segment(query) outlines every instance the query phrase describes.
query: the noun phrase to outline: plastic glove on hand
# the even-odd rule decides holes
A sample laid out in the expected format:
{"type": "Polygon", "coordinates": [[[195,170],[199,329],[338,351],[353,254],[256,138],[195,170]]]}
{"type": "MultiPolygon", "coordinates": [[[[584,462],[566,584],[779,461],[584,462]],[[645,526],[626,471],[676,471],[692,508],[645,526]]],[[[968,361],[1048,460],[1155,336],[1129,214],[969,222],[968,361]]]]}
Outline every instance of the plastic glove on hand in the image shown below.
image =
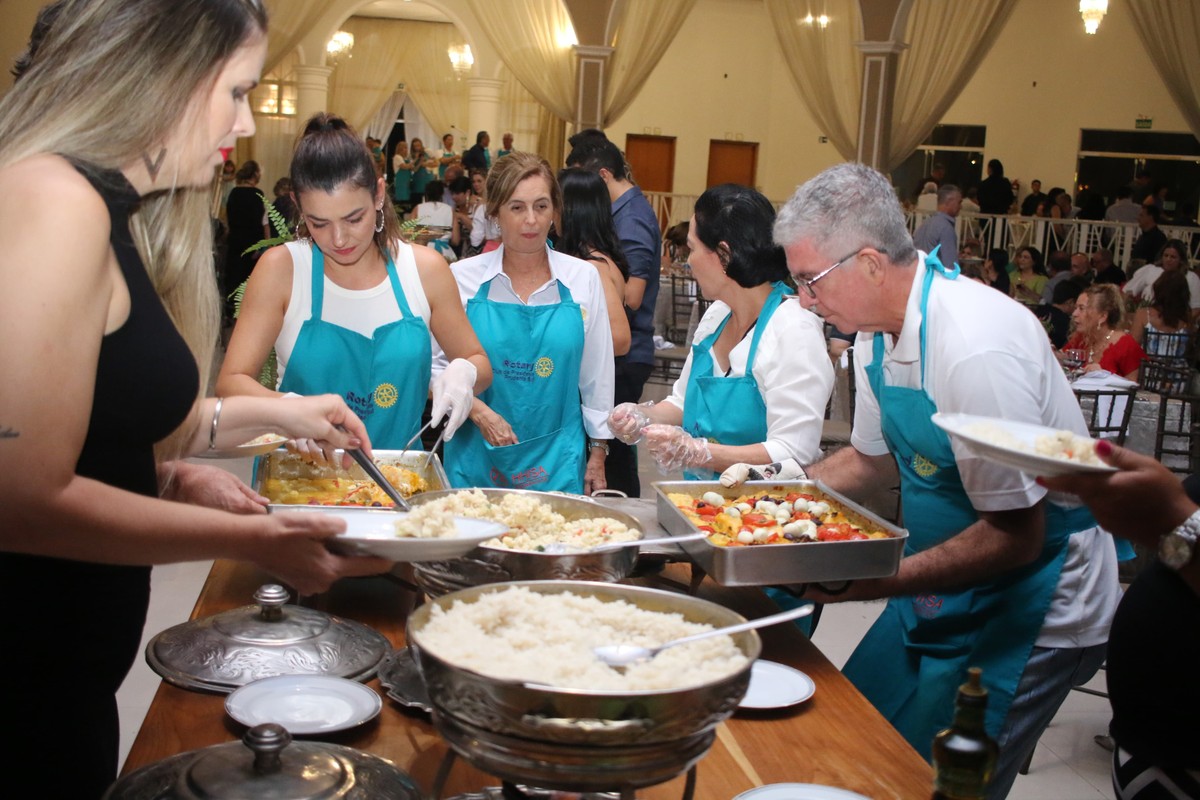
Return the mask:
{"type": "Polygon", "coordinates": [[[445,440],[450,440],[456,431],[468,417],[471,410],[477,371],[475,365],[464,359],[454,359],[431,383],[432,400],[431,415],[431,424],[435,426],[446,416],[445,440]]]}
{"type": "Polygon", "coordinates": [[[707,440],[691,436],[678,426],[654,424],[644,427],[644,439],[660,470],[665,473],[679,470],[688,467],[702,467],[711,462],[712,457],[707,440]]]}
{"type": "Polygon", "coordinates": [[[806,479],[807,475],[803,468],[794,459],[790,459],[763,465],[751,465],[743,463],[737,463],[732,465],[721,474],[720,481],[723,486],[731,488],[742,484],[750,480],[771,480],[775,479],[785,481],[806,479]]]}
{"type": "Polygon", "coordinates": [[[626,444],[631,445],[639,443],[642,439],[644,430],[649,423],[649,417],[645,410],[654,404],[650,403],[642,405],[627,402],[619,404],[609,413],[608,422],[610,430],[617,439],[626,444]]]}

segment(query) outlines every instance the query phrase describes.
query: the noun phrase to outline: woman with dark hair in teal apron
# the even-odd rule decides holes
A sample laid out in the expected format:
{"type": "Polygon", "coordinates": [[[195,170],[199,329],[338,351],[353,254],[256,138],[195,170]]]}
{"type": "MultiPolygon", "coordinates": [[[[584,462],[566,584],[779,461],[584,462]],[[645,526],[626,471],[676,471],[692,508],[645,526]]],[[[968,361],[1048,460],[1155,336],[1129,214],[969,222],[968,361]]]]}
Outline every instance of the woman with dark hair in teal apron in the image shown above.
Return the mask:
{"type": "Polygon", "coordinates": [[[807,465],[818,458],[822,422],[833,382],[832,364],[826,353],[821,320],[800,306],[783,280],[788,274],[784,254],[772,241],[773,207],[763,195],[746,187],[726,184],[708,189],[697,202],[689,228],[690,268],[704,297],[713,302],[698,325],[695,340],[671,396],[662,404],[620,404],[608,419],[614,434],[631,443],[643,439],[658,463],[667,471],[683,468],[687,478],[711,480],[721,471],[735,462],[766,463],[791,458],[807,465]]]}
{"type": "Polygon", "coordinates": [[[606,421],[613,397],[613,348],[604,295],[597,269],[587,262],[549,250],[545,240],[562,200],[550,166],[538,155],[518,153],[498,162],[487,176],[487,212],[501,227],[501,248],[454,264],[454,272],[468,317],[495,367],[493,385],[476,399],[468,424],[446,446],[446,469],[453,487],[505,487],[589,494],[604,487],[604,461],[610,436],[606,421]]]}
{"type": "Polygon", "coordinates": [[[411,142],[408,158],[412,167],[410,197],[414,204],[420,201],[423,197],[428,183],[434,179],[432,167],[436,162],[426,150],[421,139],[415,137],[411,142]]]}
{"type": "MultiPolygon", "coordinates": [[[[414,247],[400,239],[398,221],[367,148],[342,119],[322,114],[311,120],[297,145],[291,167],[293,188],[307,237],[267,251],[245,293],[240,315],[217,382],[219,394],[340,394],[365,423],[375,448],[400,449],[417,432],[432,387],[435,421],[448,414],[447,439],[468,416],[475,391],[489,385],[491,365],[462,311],[446,261],[425,247],[414,247]],[[260,370],[273,346],[277,355],[280,375],[276,392],[259,383],[260,370]],[[431,384],[432,332],[452,361],[431,384]]],[[[301,441],[296,446],[321,461],[327,456],[301,441]]]]}

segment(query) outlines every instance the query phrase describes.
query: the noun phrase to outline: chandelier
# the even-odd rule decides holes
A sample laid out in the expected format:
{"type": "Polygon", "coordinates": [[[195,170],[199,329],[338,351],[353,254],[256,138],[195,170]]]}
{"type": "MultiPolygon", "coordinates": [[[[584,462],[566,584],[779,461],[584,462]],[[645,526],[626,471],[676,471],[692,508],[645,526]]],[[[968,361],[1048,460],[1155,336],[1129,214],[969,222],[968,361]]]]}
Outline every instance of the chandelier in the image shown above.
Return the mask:
{"type": "Polygon", "coordinates": [[[457,77],[469,72],[473,66],[474,60],[472,51],[469,44],[462,44],[458,45],[451,45],[448,49],[448,56],[452,67],[457,77]]]}
{"type": "Polygon", "coordinates": [[[1084,22],[1085,32],[1088,34],[1095,34],[1101,21],[1107,12],[1108,0],[1080,0],[1079,9],[1082,18],[1084,22]]]}
{"type": "Polygon", "coordinates": [[[830,18],[825,14],[821,14],[815,17],[811,12],[805,17],[800,20],[803,24],[810,26],[816,25],[818,27],[822,29],[826,28],[830,22],[830,18]]]}
{"type": "Polygon", "coordinates": [[[348,56],[354,44],[354,35],[346,31],[339,30],[330,39],[326,47],[328,59],[333,63],[335,63],[344,56],[348,56]]]}

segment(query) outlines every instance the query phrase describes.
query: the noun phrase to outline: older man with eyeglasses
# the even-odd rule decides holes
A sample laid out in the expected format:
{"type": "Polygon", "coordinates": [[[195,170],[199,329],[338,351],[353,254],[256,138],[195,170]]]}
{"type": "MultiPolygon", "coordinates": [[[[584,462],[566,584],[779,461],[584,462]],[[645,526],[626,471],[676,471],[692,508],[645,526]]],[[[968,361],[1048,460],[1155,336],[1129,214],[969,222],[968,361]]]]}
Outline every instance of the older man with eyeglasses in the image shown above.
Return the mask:
{"type": "Polygon", "coordinates": [[[1048,494],[1030,475],[980,459],[952,440],[931,419],[935,412],[962,412],[1087,433],[1082,414],[1037,318],[1011,299],[958,273],[914,247],[893,189],[886,177],[861,164],[843,164],[827,170],[800,187],[780,212],[774,230],[799,290],[800,302],[843,330],[855,330],[856,408],[851,444],[808,468],[807,475],[853,496],[892,478],[899,468],[904,523],[909,531],[906,555],[894,577],[854,582],[844,594],[805,593],[822,603],[890,598],[884,611],[846,665],[844,672],[926,758],[935,733],[951,723],[955,693],[969,666],[980,666],[990,695],[985,723],[1001,750],[989,798],[1002,798],[1071,687],[1089,679],[1099,668],[1118,591],[1114,545],[1074,496],[1048,494]]]}

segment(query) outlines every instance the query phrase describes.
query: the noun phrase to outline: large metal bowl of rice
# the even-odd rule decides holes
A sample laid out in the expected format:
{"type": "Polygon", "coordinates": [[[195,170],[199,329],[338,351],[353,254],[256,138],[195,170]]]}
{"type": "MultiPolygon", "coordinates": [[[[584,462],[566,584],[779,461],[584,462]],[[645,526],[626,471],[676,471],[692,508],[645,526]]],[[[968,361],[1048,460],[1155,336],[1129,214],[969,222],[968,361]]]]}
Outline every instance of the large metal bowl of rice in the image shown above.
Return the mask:
{"type": "Polygon", "coordinates": [[[471,587],[429,601],[410,616],[406,630],[433,703],[435,724],[452,740],[447,731],[484,731],[498,739],[574,747],[662,749],[668,743],[692,743],[705,753],[716,725],[733,713],[747,689],[751,665],[761,651],[761,642],[754,630],[663,650],[635,679],[632,667],[623,676],[642,688],[624,688],[622,682],[594,671],[616,672],[595,660],[590,648],[628,634],[641,638],[627,642],[652,645],[700,630],[699,626],[723,627],[745,621],[742,616],[719,605],[687,595],[627,585],[572,581],[542,581],[471,587]],[[518,614],[516,604],[528,605],[530,613],[518,614]],[[485,614],[470,615],[492,601],[485,614]],[[553,649],[539,654],[540,645],[553,649]]]}
{"type": "MultiPolygon", "coordinates": [[[[637,547],[564,553],[555,553],[481,546],[461,558],[414,564],[414,576],[417,583],[427,594],[434,597],[473,586],[513,581],[568,580],[615,582],[629,576],[638,560],[637,547]]],[[[632,515],[606,507],[587,497],[514,489],[486,488],[469,490],[443,490],[414,495],[409,501],[415,506],[449,498],[467,491],[480,493],[496,508],[508,497],[541,503],[569,523],[603,519],[613,520],[635,532],[634,538],[643,538],[644,532],[641,522],[632,515]]],[[[472,515],[461,510],[454,513],[465,516],[472,515]]]]}

